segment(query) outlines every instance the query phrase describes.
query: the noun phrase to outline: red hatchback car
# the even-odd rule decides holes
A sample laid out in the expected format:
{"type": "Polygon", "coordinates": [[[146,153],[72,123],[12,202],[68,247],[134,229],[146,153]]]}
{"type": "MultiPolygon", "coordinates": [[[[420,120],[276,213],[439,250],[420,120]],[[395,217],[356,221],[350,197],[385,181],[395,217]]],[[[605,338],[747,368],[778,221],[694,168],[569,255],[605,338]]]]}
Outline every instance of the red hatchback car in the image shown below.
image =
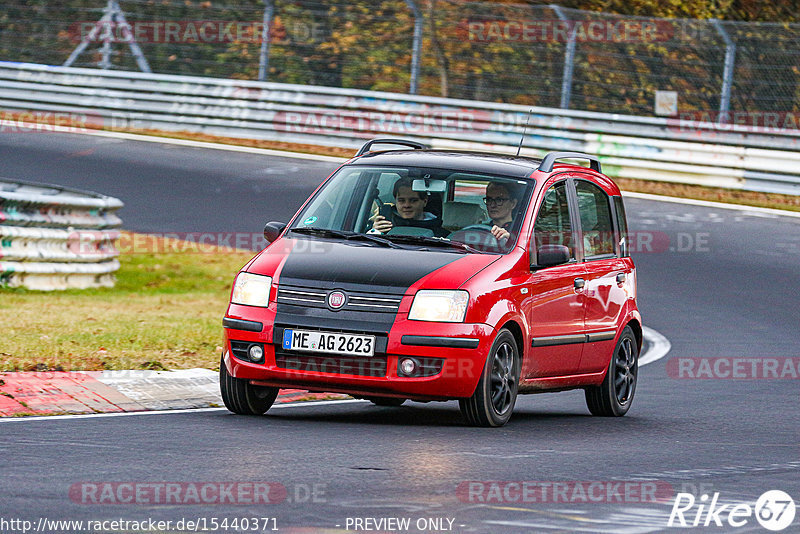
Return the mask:
{"type": "Polygon", "coordinates": [[[509,420],[518,394],[583,388],[591,414],[616,417],[626,414],[634,397],[643,329],[636,301],[636,271],[628,250],[625,211],[618,187],[602,173],[596,157],[578,153],[552,152],[541,160],[494,154],[433,150],[413,141],[387,139],[370,141],[321,185],[289,223],[267,223],[265,233],[269,246],[253,258],[237,275],[223,322],[226,341],[220,369],[221,394],[228,409],[239,414],[264,414],[273,403],[281,387],[345,393],[384,406],[398,406],[408,399],[421,402],[458,399],[463,416],[471,426],[501,426],[509,420]],[[409,147],[401,150],[371,151],[378,142],[409,147]],[[557,162],[562,159],[588,159],[592,168],[557,162]]]}

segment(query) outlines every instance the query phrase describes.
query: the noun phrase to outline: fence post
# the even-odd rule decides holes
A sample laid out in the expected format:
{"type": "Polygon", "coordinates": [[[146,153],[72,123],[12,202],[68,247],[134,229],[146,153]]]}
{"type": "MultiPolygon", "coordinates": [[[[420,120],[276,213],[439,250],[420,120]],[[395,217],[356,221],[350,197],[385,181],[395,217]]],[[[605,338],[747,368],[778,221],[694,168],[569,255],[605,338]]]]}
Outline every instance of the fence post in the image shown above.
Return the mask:
{"type": "Polygon", "coordinates": [[[719,19],[712,19],[711,21],[717,31],[722,37],[726,45],[724,64],[723,80],[722,84],[718,122],[721,123],[727,122],[730,105],[730,100],[734,69],[736,45],[725,30],[719,19]]]}
{"type": "Polygon", "coordinates": [[[128,45],[140,70],[146,73],[152,72],[140,47],[133,37],[134,33],[131,29],[117,0],[108,0],[107,4],[103,11],[104,15],[92,29],[88,35],[83,38],[81,42],[72,52],[63,65],[67,67],[71,66],[78,56],[85,51],[91,41],[96,40],[102,27],[104,33],[100,37],[104,40],[101,49],[102,58],[98,65],[105,70],[112,67],[111,58],[111,49],[112,29],[118,25],[128,29],[129,35],[128,45]]]}
{"type": "Polygon", "coordinates": [[[418,82],[420,67],[420,56],[422,44],[423,16],[421,11],[415,0],[406,0],[407,4],[412,11],[415,19],[413,41],[411,69],[411,76],[409,94],[417,94],[418,90],[418,82]]]}
{"type": "MultiPolygon", "coordinates": [[[[570,32],[568,42],[566,47],[562,80],[562,84],[560,108],[564,109],[568,109],[570,104],[571,90],[572,83],[576,36],[577,26],[574,26],[570,32]]],[[[564,22],[569,26],[569,21],[563,12],[561,6],[552,4],[549,7],[554,10],[559,19],[564,22]]]]}
{"type": "Polygon", "coordinates": [[[261,44],[259,60],[259,66],[258,81],[266,81],[268,76],[269,52],[270,27],[273,16],[274,8],[273,0],[264,0],[265,6],[263,18],[263,25],[261,39],[261,44]]]}

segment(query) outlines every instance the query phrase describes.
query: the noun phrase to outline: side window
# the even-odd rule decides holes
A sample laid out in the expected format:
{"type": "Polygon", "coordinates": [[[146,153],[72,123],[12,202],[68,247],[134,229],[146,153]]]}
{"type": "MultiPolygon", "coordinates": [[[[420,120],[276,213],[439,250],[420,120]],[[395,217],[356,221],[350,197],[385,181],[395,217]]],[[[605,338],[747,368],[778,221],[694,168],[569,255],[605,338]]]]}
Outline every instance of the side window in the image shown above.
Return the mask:
{"type": "Polygon", "coordinates": [[[619,246],[620,245],[621,256],[626,257],[630,255],[628,237],[628,231],[625,210],[622,197],[614,197],[614,202],[620,236],[619,246]]]}
{"type": "Polygon", "coordinates": [[[568,247],[570,251],[570,258],[575,259],[575,251],[567,197],[566,181],[562,181],[549,188],[545,195],[537,216],[534,228],[534,240],[537,251],[543,245],[563,245],[568,247]]]}
{"type": "Polygon", "coordinates": [[[304,226],[341,230],[351,230],[345,227],[345,220],[349,212],[348,208],[353,202],[353,193],[364,174],[359,170],[351,170],[327,187],[324,194],[318,195],[305,210],[306,218],[300,223],[304,226]]]}
{"type": "Polygon", "coordinates": [[[394,183],[403,177],[398,173],[392,172],[367,172],[364,177],[370,181],[367,187],[371,188],[367,195],[368,203],[363,205],[358,215],[354,230],[360,232],[366,232],[371,228],[374,220],[379,213],[383,205],[394,206],[395,200],[392,194],[394,183]]]}
{"type": "Polygon", "coordinates": [[[584,180],[575,180],[578,203],[578,208],[583,236],[584,255],[587,260],[598,256],[615,255],[615,250],[611,208],[609,196],[599,187],[592,183],[584,180]]]}
{"type": "Polygon", "coordinates": [[[392,194],[394,183],[402,177],[399,173],[383,172],[379,176],[377,185],[379,192],[379,200],[384,203],[393,205],[395,201],[392,194]]]}

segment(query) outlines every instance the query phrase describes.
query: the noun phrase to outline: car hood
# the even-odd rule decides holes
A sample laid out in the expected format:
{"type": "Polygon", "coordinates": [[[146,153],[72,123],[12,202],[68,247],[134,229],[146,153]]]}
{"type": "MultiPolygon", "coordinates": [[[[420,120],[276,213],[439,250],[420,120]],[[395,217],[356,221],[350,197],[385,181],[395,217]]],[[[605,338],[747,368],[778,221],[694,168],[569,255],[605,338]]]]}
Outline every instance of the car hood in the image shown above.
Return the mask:
{"type": "Polygon", "coordinates": [[[248,267],[246,271],[276,276],[278,284],[287,284],[330,289],[335,287],[350,288],[396,294],[405,294],[409,288],[424,278],[421,285],[440,289],[457,288],[476,273],[501,256],[488,254],[462,254],[434,249],[418,250],[385,248],[362,243],[327,240],[283,238],[277,241],[260,254],[248,267]]]}

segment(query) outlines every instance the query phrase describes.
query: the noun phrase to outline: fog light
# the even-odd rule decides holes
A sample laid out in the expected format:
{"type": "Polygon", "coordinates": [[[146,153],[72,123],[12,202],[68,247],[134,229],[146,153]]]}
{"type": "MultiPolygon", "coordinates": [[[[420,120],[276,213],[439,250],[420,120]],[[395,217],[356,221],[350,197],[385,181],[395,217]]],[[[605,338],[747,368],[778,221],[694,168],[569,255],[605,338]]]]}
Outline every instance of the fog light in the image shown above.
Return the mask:
{"type": "Polygon", "coordinates": [[[249,348],[249,356],[251,361],[255,363],[260,363],[263,358],[263,348],[259,345],[251,345],[249,348]]]}
{"type": "Polygon", "coordinates": [[[407,358],[401,361],[400,366],[401,371],[403,374],[410,375],[414,374],[416,367],[416,363],[413,359],[407,358]]]}

